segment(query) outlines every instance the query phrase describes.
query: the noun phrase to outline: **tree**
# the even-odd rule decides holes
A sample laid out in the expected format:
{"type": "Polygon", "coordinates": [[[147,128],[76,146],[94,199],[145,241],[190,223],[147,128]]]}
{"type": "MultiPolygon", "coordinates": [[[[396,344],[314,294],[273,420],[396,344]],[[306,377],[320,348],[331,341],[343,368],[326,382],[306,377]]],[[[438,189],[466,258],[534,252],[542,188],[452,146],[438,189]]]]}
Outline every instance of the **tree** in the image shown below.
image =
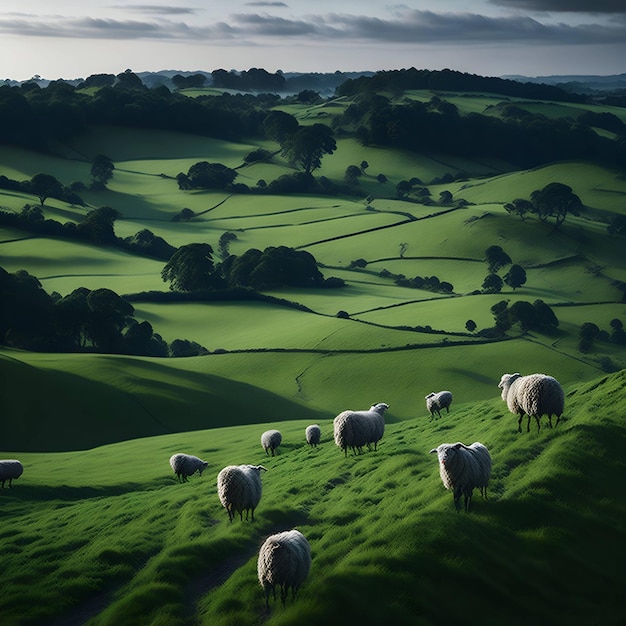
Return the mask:
{"type": "Polygon", "coordinates": [[[226,259],[229,255],[229,247],[231,242],[237,240],[237,235],[230,231],[226,231],[220,236],[218,244],[219,251],[219,255],[222,260],[226,259]]]}
{"type": "Polygon", "coordinates": [[[116,86],[122,88],[137,90],[145,90],[146,88],[140,78],[130,69],[126,69],[125,72],[121,73],[116,76],[118,82],[117,82],[116,86]]]}
{"type": "Polygon", "coordinates": [[[451,203],[453,199],[453,196],[451,192],[447,190],[444,190],[440,192],[439,196],[439,200],[440,204],[445,205],[451,203]]]}
{"type": "Polygon", "coordinates": [[[114,230],[114,221],[122,216],[117,210],[107,206],[103,206],[88,212],[84,220],[78,224],[77,228],[80,233],[95,242],[100,243],[113,243],[116,238],[114,230]]]}
{"type": "Polygon", "coordinates": [[[210,163],[205,161],[201,161],[191,166],[187,174],[187,180],[192,188],[215,189],[223,189],[231,185],[237,175],[236,171],[220,163],[210,163]]]}
{"type": "Polygon", "coordinates": [[[496,245],[493,245],[485,250],[485,255],[489,272],[494,273],[498,271],[501,268],[511,263],[511,259],[501,247],[496,245]]]}
{"type": "Polygon", "coordinates": [[[522,221],[525,221],[526,215],[533,212],[533,204],[529,200],[517,198],[511,202],[504,205],[505,210],[511,214],[519,216],[522,221]]]}
{"type": "Polygon", "coordinates": [[[579,351],[585,353],[589,352],[593,344],[593,341],[597,338],[600,333],[599,327],[595,324],[591,322],[586,322],[581,325],[579,332],[579,351]]]}
{"type": "Polygon", "coordinates": [[[465,327],[468,332],[472,332],[472,333],[476,330],[477,326],[477,325],[474,320],[470,319],[468,319],[465,324],[465,327]]]}
{"type": "Polygon", "coordinates": [[[554,217],[555,221],[554,230],[557,230],[566,218],[568,214],[578,215],[582,207],[582,203],[579,197],[573,193],[571,187],[561,183],[555,182],[546,185],[542,190],[536,190],[531,193],[531,201],[534,207],[533,212],[536,213],[541,221],[545,221],[550,217],[554,217]]]}
{"type": "Polygon", "coordinates": [[[362,169],[355,165],[349,165],[346,169],[344,176],[345,181],[350,184],[357,182],[358,178],[362,173],[362,169]]]}
{"type": "Polygon", "coordinates": [[[45,201],[48,197],[61,198],[63,194],[63,187],[59,181],[54,176],[47,174],[40,173],[33,176],[30,181],[30,189],[34,195],[38,197],[42,206],[44,205],[45,201]]]}
{"type": "Polygon", "coordinates": [[[369,163],[365,160],[362,160],[360,164],[360,168],[363,173],[365,173],[366,169],[369,167],[369,163]]]}
{"type": "Polygon", "coordinates": [[[122,344],[122,331],[130,320],[134,312],[133,306],[112,290],[105,288],[101,288],[90,292],[87,296],[86,301],[89,310],[88,325],[88,333],[95,348],[100,351],[112,353],[119,352],[122,344]]]}
{"type": "Polygon", "coordinates": [[[496,273],[492,273],[487,275],[483,282],[482,287],[484,293],[500,293],[503,285],[502,279],[496,273]]]}
{"type": "Polygon", "coordinates": [[[321,166],[321,160],[324,154],[332,154],[336,149],[336,142],[332,135],[331,129],[324,124],[317,123],[310,126],[305,126],[301,127],[293,134],[287,137],[281,145],[282,149],[282,154],[292,163],[300,166],[308,174],[321,166]]]}
{"type": "Polygon", "coordinates": [[[283,111],[277,110],[270,112],[264,119],[262,125],[263,130],[267,138],[277,142],[282,145],[286,140],[298,130],[299,124],[295,117],[283,111]]]}
{"type": "Polygon", "coordinates": [[[513,322],[518,322],[522,331],[526,331],[537,327],[537,314],[535,309],[531,303],[527,301],[515,301],[509,308],[509,313],[510,317],[513,322]]]}
{"type": "Polygon", "coordinates": [[[214,287],[218,283],[213,261],[213,250],[210,244],[202,243],[192,243],[180,247],[172,256],[161,272],[163,282],[170,282],[170,289],[174,291],[192,291],[214,287]]]}
{"type": "Polygon", "coordinates": [[[99,154],[94,159],[92,163],[90,173],[93,180],[104,185],[112,178],[115,167],[111,159],[105,155],[99,154]]]}
{"type": "Polygon", "coordinates": [[[519,287],[526,283],[527,278],[525,270],[519,265],[515,264],[509,268],[509,270],[503,279],[506,284],[514,290],[519,287]]]}

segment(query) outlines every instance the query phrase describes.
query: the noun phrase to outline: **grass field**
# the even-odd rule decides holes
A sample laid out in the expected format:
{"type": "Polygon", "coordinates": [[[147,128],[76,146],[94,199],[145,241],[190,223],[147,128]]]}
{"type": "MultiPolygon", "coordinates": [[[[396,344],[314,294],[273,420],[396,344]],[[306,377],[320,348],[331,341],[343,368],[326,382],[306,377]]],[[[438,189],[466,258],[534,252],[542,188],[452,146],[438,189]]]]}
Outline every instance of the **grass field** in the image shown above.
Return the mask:
{"type": "MultiPolygon", "coordinates": [[[[348,165],[369,164],[354,195],[330,196],[180,191],[174,177],[202,159],[237,168],[237,181],[252,186],[295,170],[277,153],[269,162],[242,166],[245,155],[256,147],[278,148],[266,140],[237,143],[175,133],[97,127],[48,155],[0,146],[0,175],[23,181],[42,171],[66,184],[89,181],[90,159],[106,153],[117,167],[107,189],[81,192],[86,208],[48,199],[42,208],[47,219],[77,222],[92,208],[110,205],[123,215],[114,223],[117,236],[128,237],[145,228],[177,247],[203,241],[217,250],[221,234],[232,231],[231,254],[283,244],[313,253],[325,277],[340,276],[347,286],[336,289],[278,289],[267,292],[275,302],[157,303],[133,299],[136,320],[148,320],[164,340],[189,339],[208,349],[206,356],[174,359],[95,354],[45,354],[0,347],[0,409],[3,416],[0,458],[20,458],[25,475],[0,493],[0,622],[3,626],[285,624],[356,623],[441,624],[621,624],[625,517],[624,477],[625,348],[600,337],[585,354],[578,349],[580,325],[591,321],[609,336],[612,319],[626,320],[626,307],[618,284],[626,281],[623,238],[610,236],[605,228],[613,216],[625,214],[626,181],[620,173],[584,162],[558,163],[518,172],[508,165],[364,146],[345,135],[315,173],[341,183],[348,165]],[[314,565],[297,601],[266,611],[256,576],[256,555],[265,535],[296,526],[309,538],[314,565]],[[567,392],[565,418],[556,430],[517,434],[517,421],[501,400],[497,384],[503,372],[549,372],[562,382],[567,392]],[[457,441],[486,443],[494,460],[489,500],[476,496],[471,514],[455,514],[451,495],[443,489],[431,447],[457,441]],[[214,489],[218,470],[230,463],[263,463],[268,469],[256,522],[229,522],[214,489]],[[332,418],[345,408],[360,409],[382,400],[390,405],[380,449],[345,458],[332,441],[332,418]],[[570,185],[585,207],[554,232],[551,224],[510,216],[502,205],[555,181],[570,185]],[[487,342],[478,332],[494,325],[491,307],[501,301],[548,302],[560,321],[552,335],[514,330],[505,341],[487,342]],[[496,244],[527,271],[527,284],[495,294],[479,293],[488,271],[484,250],[496,244]],[[210,463],[205,475],[177,485],[167,460],[179,450],[199,455],[210,463]],[[393,276],[435,276],[454,285],[450,295],[397,285],[393,276]],[[430,422],[423,396],[447,388],[455,394],[451,413],[430,422]],[[416,177],[429,187],[433,204],[396,197],[395,184],[416,177]],[[266,428],[280,428],[284,438],[278,457],[265,457],[259,437],[266,428]],[[321,425],[324,440],[317,450],[304,445],[304,427],[311,422],[321,425]],[[430,184],[433,179],[463,171],[468,177],[445,184],[430,184]],[[171,221],[185,207],[196,213],[192,221],[171,221]],[[443,190],[452,193],[453,204],[439,205],[443,190]],[[308,311],[284,306],[285,300],[307,307],[308,311]],[[477,333],[465,329],[469,319],[477,322],[477,333]]],[[[4,226],[0,230],[0,266],[11,273],[23,268],[38,278],[46,291],[65,295],[80,287],[111,289],[122,295],[169,290],[160,275],[164,263],[111,248],[40,236],[4,226]]],[[[283,105],[303,124],[329,121],[349,103],[343,100],[332,106],[283,105]]],[[[481,112],[500,101],[490,94],[443,94],[464,113],[481,112]]],[[[16,211],[39,200],[29,194],[0,190],[0,207],[16,211]]],[[[575,114],[573,105],[521,102],[516,104],[555,117],[575,114]]],[[[410,92],[406,97],[428,101],[433,92],[410,92]]]]}

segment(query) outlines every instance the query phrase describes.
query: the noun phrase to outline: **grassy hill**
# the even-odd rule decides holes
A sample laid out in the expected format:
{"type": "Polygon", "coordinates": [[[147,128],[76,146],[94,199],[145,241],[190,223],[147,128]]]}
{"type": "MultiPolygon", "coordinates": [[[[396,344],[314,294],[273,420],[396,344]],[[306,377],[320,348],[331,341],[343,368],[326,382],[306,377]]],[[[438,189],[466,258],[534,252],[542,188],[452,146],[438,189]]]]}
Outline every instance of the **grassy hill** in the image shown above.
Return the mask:
{"type": "MultiPolygon", "coordinates": [[[[206,241],[217,251],[221,234],[234,232],[230,253],[283,244],[313,253],[325,277],[340,276],[347,286],[336,289],[275,289],[271,302],[156,302],[138,294],[168,288],[159,275],[165,263],[113,248],[40,236],[0,225],[0,266],[9,272],[25,269],[51,294],[106,287],[132,300],[137,321],[147,320],[167,342],[186,338],[207,347],[209,355],[185,358],[154,358],[96,354],[45,354],[0,347],[0,458],[21,458],[26,470],[13,489],[0,491],[0,613],[2,625],[133,624],[312,624],[345,622],[419,624],[621,624],[625,525],[624,473],[626,358],[624,346],[608,341],[612,319],[626,320],[626,304],[619,286],[626,281],[623,238],[606,233],[610,220],[626,214],[624,173],[581,161],[556,163],[518,172],[508,163],[363,146],[347,133],[338,136],[336,153],[325,156],[316,174],[341,184],[347,166],[369,162],[353,193],[335,196],[179,191],[175,176],[203,159],[237,169],[238,181],[252,187],[294,171],[272,142],[260,139],[232,142],[171,132],[98,127],[46,154],[0,145],[0,175],[23,181],[42,171],[66,184],[89,181],[90,160],[106,153],[116,165],[106,189],[80,191],[87,208],[48,198],[42,208],[47,218],[78,223],[89,209],[108,205],[120,212],[115,234],[126,238],[146,228],[175,246],[206,241]],[[256,553],[267,534],[296,526],[307,536],[313,548],[313,567],[297,601],[266,611],[256,576],[256,553]],[[517,422],[500,399],[497,384],[503,372],[552,373],[567,389],[565,419],[556,430],[517,434],[517,422]],[[494,459],[489,501],[476,497],[471,514],[457,514],[440,480],[432,447],[457,440],[485,442],[494,459]],[[230,523],[216,496],[215,479],[223,465],[262,462],[268,469],[256,521],[230,523]],[[364,408],[382,400],[390,405],[380,450],[346,458],[332,442],[332,419],[342,410],[364,408]],[[560,227],[508,215],[503,205],[556,181],[571,186],[584,208],[560,227]],[[491,307],[503,300],[545,301],[557,315],[560,326],[550,334],[514,328],[503,340],[491,341],[478,333],[494,325],[491,307]],[[499,244],[527,272],[527,284],[492,295],[480,290],[487,271],[485,249],[499,244]],[[210,463],[205,474],[178,485],[169,467],[168,458],[179,450],[199,455],[210,463]],[[440,388],[454,391],[452,413],[429,422],[423,396],[440,388]],[[437,277],[454,285],[450,294],[399,285],[396,277],[437,277]],[[265,457],[259,435],[270,426],[284,433],[279,456],[265,457]],[[396,183],[417,178],[428,188],[430,201],[396,195],[396,183]],[[604,332],[584,354],[579,349],[579,329],[588,321],[604,332]],[[316,450],[305,446],[304,429],[309,422],[321,424],[324,441],[316,450]],[[245,154],[259,147],[275,152],[270,162],[244,164],[245,154]],[[173,221],[184,207],[195,212],[191,221],[173,221]],[[452,193],[452,202],[440,203],[441,192],[452,193]],[[469,319],[476,321],[477,333],[465,329],[469,319]]],[[[497,95],[412,92],[395,97],[428,101],[434,94],[453,102],[461,113],[496,113],[497,95]]],[[[302,124],[330,121],[351,104],[344,98],[321,105],[283,105],[302,124]]],[[[554,117],[571,116],[575,106],[517,100],[516,105],[554,117]]],[[[39,200],[25,193],[1,189],[0,208],[16,211],[39,200]]]]}
{"type": "MultiPolygon", "coordinates": [[[[304,442],[305,421],[291,419],[134,439],[85,451],[19,454],[26,470],[11,490],[2,491],[3,590],[0,606],[4,624],[132,623],[155,624],[314,624],[343,621],[373,624],[391,620],[399,624],[484,623],[491,624],[558,623],[619,625],[624,617],[619,591],[626,582],[620,562],[626,554],[624,427],[625,371],[566,387],[566,419],[556,429],[516,433],[516,420],[500,399],[465,404],[432,422],[423,413],[410,420],[389,422],[378,450],[345,457],[332,441],[332,419],[319,419],[323,443],[314,450],[304,442]],[[294,526],[301,530],[312,544],[312,569],[295,602],[272,604],[268,615],[256,576],[256,555],[265,535],[294,526]],[[492,452],[493,470],[488,501],[475,496],[471,513],[457,513],[440,480],[435,456],[427,452],[442,442],[482,440],[492,452]],[[223,466],[233,463],[261,463],[268,468],[255,522],[229,520],[216,495],[216,475],[223,466]],[[205,474],[178,485],[167,464],[170,454],[184,449],[210,462],[205,474]],[[279,427],[284,437],[277,457],[266,457],[260,445],[260,434],[268,427],[279,427]]],[[[68,432],[59,428],[51,443],[63,441],[68,432]]]]}

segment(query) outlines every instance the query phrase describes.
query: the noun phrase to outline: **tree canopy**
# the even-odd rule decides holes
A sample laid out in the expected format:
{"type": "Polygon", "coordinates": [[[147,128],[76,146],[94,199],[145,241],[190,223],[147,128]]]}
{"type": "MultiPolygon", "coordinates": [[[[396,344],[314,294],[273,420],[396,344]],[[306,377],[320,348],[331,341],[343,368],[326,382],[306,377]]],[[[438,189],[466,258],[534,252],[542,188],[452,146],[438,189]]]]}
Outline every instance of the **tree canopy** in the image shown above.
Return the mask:
{"type": "Polygon", "coordinates": [[[301,127],[294,133],[286,138],[281,146],[283,155],[288,158],[290,162],[301,167],[305,173],[309,174],[314,170],[320,167],[323,155],[328,154],[332,154],[336,149],[336,142],[329,127],[324,124],[317,123],[310,126],[305,126],[301,127]]]}

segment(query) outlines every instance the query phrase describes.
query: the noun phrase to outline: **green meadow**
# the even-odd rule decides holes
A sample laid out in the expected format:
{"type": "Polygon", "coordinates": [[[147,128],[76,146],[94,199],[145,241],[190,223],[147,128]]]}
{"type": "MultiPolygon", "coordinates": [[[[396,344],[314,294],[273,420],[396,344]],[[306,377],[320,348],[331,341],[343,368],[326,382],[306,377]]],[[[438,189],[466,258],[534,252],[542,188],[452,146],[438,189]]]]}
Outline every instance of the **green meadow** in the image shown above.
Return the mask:
{"type": "MultiPolygon", "coordinates": [[[[281,288],[265,292],[269,301],[155,302],[140,294],[170,289],[160,276],[165,262],[113,248],[36,235],[13,227],[0,227],[0,266],[10,273],[25,269],[50,293],[65,295],[80,287],[111,289],[131,300],[137,321],[147,320],[165,341],[186,339],[204,346],[209,354],[181,359],[99,354],[49,354],[0,347],[1,458],[20,458],[25,474],[0,493],[0,622],[3,626],[89,624],[203,625],[360,623],[437,624],[622,624],[626,512],[625,472],[626,350],[607,339],[614,319],[626,321],[626,304],[618,285],[626,281],[624,238],[607,234],[610,219],[626,213],[624,173],[581,161],[560,162],[517,172],[510,164],[362,145],[349,134],[337,136],[337,148],[314,173],[341,184],[347,167],[368,161],[355,192],[332,195],[180,191],[175,177],[198,161],[220,162],[238,171],[237,180],[251,187],[295,170],[265,138],[234,142],[173,132],[98,127],[46,154],[0,146],[0,175],[23,181],[42,171],[64,183],[88,182],[92,157],[105,153],[116,165],[106,189],[80,191],[87,208],[48,198],[42,208],[45,218],[79,223],[88,210],[102,206],[116,208],[115,234],[127,238],[146,228],[175,246],[209,242],[217,255],[221,235],[234,232],[229,253],[283,245],[311,252],[325,278],[340,277],[347,285],[334,289],[281,288]],[[255,570],[258,550],[267,534],[297,526],[311,542],[314,564],[296,600],[266,608],[255,570]],[[556,429],[517,433],[517,421],[500,398],[498,380],[506,372],[545,372],[558,378],[567,393],[564,419],[556,429]],[[487,501],[475,493],[471,512],[457,514],[429,450],[444,442],[479,440],[492,451],[493,471],[487,501]],[[216,477],[222,466],[241,463],[264,464],[263,495],[253,521],[229,520],[216,495],[216,477]],[[390,405],[380,449],[345,457],[333,441],[332,420],[342,409],[363,409],[382,400],[390,405]],[[552,224],[510,215],[503,206],[555,181],[569,185],[584,205],[555,231],[552,224]],[[503,340],[488,339],[479,332],[494,326],[493,306],[502,301],[545,301],[560,321],[551,335],[513,328],[503,340]],[[527,271],[527,283],[492,295],[481,290],[488,271],[484,250],[496,244],[527,271]],[[204,474],[179,485],[167,462],[174,452],[194,453],[210,463],[204,474]],[[445,388],[454,392],[451,413],[430,421],[423,396],[445,388]],[[431,203],[396,195],[396,183],[416,177],[430,190],[431,203]],[[434,277],[453,285],[450,294],[401,285],[396,278],[434,277]],[[284,438],[277,457],[267,457],[259,444],[262,431],[278,427],[284,438]],[[579,327],[590,321],[604,332],[585,353],[579,350],[579,327]],[[303,431],[310,423],[321,424],[322,445],[308,448],[303,431]],[[258,147],[274,152],[269,161],[244,164],[245,155],[258,147]],[[173,220],[186,207],[195,213],[190,221],[173,220]],[[451,192],[452,203],[439,203],[441,192],[451,192]]],[[[501,101],[497,95],[412,92],[397,97],[428,101],[435,94],[454,103],[461,113],[484,113],[501,101]]],[[[351,103],[344,98],[321,105],[282,104],[301,124],[330,122],[351,103]]],[[[514,103],[550,117],[571,116],[577,105],[520,101],[514,103]]],[[[0,189],[0,208],[17,211],[40,200],[25,193],[0,189]]],[[[207,90],[189,90],[189,97],[207,95],[207,90]]]]}

